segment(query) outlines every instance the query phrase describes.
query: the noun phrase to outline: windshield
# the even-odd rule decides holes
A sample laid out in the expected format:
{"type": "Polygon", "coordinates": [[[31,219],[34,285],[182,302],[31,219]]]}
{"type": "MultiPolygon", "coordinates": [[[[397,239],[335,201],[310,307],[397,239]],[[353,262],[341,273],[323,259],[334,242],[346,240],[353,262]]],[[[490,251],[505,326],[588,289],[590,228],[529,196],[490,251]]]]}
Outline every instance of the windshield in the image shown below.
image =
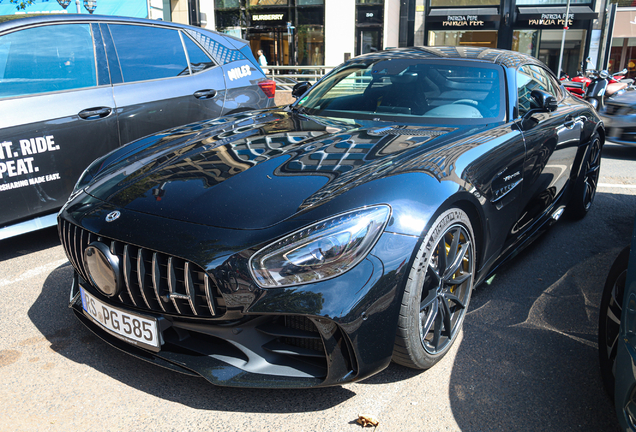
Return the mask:
{"type": "Polygon", "coordinates": [[[335,70],[316,85],[298,104],[308,113],[317,115],[354,117],[369,116],[389,121],[394,120],[432,122],[470,122],[481,123],[502,120],[504,116],[503,70],[496,65],[466,61],[433,60],[425,59],[379,59],[375,58],[346,64],[335,70]]]}

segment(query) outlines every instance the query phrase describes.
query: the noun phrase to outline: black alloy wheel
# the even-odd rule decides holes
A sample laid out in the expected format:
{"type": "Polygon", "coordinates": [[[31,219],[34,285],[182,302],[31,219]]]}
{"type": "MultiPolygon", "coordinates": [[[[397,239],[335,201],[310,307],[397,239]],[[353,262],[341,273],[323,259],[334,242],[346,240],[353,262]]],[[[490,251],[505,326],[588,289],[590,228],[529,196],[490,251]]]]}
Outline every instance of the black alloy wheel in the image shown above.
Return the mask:
{"type": "Polygon", "coordinates": [[[600,368],[604,386],[606,391],[612,400],[614,399],[615,377],[615,366],[622,313],[622,309],[630,250],[627,246],[621,252],[613,263],[606,280],[602,296],[599,317],[599,330],[598,339],[600,368]]]}
{"type": "Polygon", "coordinates": [[[410,273],[403,299],[393,357],[394,361],[405,366],[420,369],[430,368],[448,351],[459,333],[468,307],[473,286],[475,266],[475,248],[473,231],[468,216],[460,209],[451,209],[439,216],[424,239],[410,273]]]}
{"type": "Polygon", "coordinates": [[[584,158],[581,173],[578,177],[573,197],[569,205],[569,215],[575,219],[581,219],[587,214],[593,204],[597,189],[599,180],[602,151],[602,144],[597,132],[592,137],[584,158]]]}

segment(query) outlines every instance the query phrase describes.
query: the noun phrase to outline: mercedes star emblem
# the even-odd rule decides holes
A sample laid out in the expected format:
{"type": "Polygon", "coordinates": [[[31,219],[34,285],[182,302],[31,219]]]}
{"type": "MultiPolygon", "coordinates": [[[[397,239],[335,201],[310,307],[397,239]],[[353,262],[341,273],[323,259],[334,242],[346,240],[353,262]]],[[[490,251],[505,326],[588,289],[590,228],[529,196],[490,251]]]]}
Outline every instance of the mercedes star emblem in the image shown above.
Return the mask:
{"type": "Polygon", "coordinates": [[[112,222],[116,220],[120,217],[121,214],[120,211],[114,211],[110,213],[105,217],[106,222],[112,222]]]}

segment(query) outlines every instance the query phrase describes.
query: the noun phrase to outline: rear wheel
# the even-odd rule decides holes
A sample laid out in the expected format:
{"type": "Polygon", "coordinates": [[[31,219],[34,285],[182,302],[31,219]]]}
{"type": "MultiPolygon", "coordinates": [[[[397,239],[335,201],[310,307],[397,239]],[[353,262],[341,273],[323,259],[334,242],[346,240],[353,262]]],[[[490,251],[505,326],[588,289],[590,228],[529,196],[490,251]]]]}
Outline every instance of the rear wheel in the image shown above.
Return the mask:
{"type": "Polygon", "coordinates": [[[577,179],[574,193],[568,207],[568,212],[571,217],[575,219],[581,219],[587,214],[593,203],[596,193],[600,172],[602,144],[599,136],[596,132],[592,137],[591,141],[586,151],[582,164],[581,173],[577,179]]]}
{"type": "Polygon", "coordinates": [[[446,354],[459,334],[469,303],[474,280],[475,262],[475,248],[473,230],[467,214],[461,209],[453,208],[442,213],[435,221],[423,241],[409,275],[402,302],[393,354],[393,360],[397,363],[411,368],[422,369],[430,368],[446,354]]]}
{"type": "Polygon", "coordinates": [[[617,352],[623,300],[629,258],[630,248],[626,247],[619,255],[614,262],[607,277],[602,296],[599,317],[599,333],[598,337],[599,353],[599,360],[602,378],[605,389],[613,401],[614,396],[615,378],[615,364],[617,352]]]}

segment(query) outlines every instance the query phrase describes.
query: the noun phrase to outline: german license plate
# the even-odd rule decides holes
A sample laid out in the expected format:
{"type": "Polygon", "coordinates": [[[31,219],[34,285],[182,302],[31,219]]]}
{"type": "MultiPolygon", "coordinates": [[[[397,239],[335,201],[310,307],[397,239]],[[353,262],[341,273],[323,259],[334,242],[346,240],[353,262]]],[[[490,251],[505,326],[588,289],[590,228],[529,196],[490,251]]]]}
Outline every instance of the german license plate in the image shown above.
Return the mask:
{"type": "Polygon", "coordinates": [[[114,308],[104,303],[80,287],[81,298],[84,312],[103,328],[123,340],[131,344],[140,346],[156,352],[160,350],[160,346],[157,322],[155,319],[146,317],[136,314],[114,308]]]}

